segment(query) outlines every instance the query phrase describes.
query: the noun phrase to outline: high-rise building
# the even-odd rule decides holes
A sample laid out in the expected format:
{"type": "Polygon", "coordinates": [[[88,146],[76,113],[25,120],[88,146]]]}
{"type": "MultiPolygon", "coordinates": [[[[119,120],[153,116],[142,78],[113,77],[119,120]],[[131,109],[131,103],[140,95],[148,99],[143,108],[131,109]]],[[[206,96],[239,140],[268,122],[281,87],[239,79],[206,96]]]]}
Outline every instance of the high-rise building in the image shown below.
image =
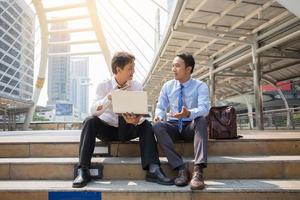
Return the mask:
{"type": "Polygon", "coordinates": [[[35,17],[33,12],[29,6],[22,0],[12,0],[8,1],[0,1],[0,97],[3,98],[12,99],[16,101],[20,100],[25,101],[30,101],[33,93],[34,60],[34,37],[35,17]]]}
{"type": "Polygon", "coordinates": [[[71,102],[76,109],[77,107],[78,113],[79,111],[80,119],[82,120],[87,116],[88,112],[88,108],[89,88],[89,58],[87,57],[73,57],[75,58],[71,58],[71,102]]]}
{"type": "MultiPolygon", "coordinates": [[[[70,103],[70,55],[59,55],[59,53],[70,52],[70,44],[63,44],[59,45],[57,44],[55,45],[49,45],[49,52],[53,56],[49,56],[48,63],[48,100],[47,105],[53,105],[59,103],[70,103]]],[[[70,40],[70,33],[58,33],[53,33],[50,35],[49,42],[61,42],[70,40]]],[[[63,30],[68,28],[68,23],[52,23],[50,29],[53,30],[63,30]]]]}

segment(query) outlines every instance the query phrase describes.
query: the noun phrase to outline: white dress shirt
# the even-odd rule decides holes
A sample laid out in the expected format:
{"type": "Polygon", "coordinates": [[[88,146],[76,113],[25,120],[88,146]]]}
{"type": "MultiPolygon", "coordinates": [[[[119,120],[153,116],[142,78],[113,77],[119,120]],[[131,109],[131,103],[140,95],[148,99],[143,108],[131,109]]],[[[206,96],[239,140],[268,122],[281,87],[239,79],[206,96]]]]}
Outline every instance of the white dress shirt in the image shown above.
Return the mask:
{"type": "MultiPolygon", "coordinates": [[[[116,127],[118,127],[118,115],[112,111],[112,104],[110,100],[108,99],[108,95],[114,90],[118,89],[120,87],[116,81],[114,75],[111,79],[103,81],[97,86],[96,93],[96,98],[93,103],[90,109],[91,114],[98,117],[110,125],[116,127]],[[102,108],[101,109],[97,111],[97,106],[102,106],[102,108]]],[[[142,85],[138,82],[134,80],[130,80],[132,81],[127,81],[123,87],[121,89],[125,90],[134,91],[142,91],[143,89],[142,85]]],[[[138,124],[140,124],[145,120],[142,116],[138,124]]]]}

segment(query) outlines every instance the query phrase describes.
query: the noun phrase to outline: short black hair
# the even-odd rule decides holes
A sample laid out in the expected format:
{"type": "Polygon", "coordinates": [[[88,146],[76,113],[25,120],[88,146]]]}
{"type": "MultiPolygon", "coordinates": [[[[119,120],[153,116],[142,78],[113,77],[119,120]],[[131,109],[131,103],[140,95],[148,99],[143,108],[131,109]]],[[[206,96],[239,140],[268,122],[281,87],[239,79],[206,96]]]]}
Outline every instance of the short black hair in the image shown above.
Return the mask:
{"type": "Polygon", "coordinates": [[[117,72],[116,68],[118,67],[122,69],[124,69],[125,65],[128,65],[126,64],[134,62],[135,58],[132,54],[128,53],[129,52],[119,51],[121,52],[116,52],[113,57],[111,63],[112,70],[115,75],[117,72]]]}
{"type": "Polygon", "coordinates": [[[193,72],[195,64],[195,62],[194,58],[192,54],[187,52],[183,52],[179,53],[175,56],[179,57],[184,60],[186,67],[187,67],[191,66],[192,68],[191,73],[193,72]]]}

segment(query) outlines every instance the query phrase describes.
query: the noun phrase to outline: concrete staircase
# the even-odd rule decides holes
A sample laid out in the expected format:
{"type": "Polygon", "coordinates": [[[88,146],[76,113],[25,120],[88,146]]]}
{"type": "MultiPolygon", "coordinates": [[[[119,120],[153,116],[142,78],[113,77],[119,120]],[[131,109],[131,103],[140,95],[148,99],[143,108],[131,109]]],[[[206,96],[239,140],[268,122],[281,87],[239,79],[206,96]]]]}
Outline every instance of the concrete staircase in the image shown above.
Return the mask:
{"type": "MultiPolygon", "coordinates": [[[[81,189],[72,189],[72,185],[74,165],[78,162],[77,156],[80,131],[31,131],[29,132],[0,132],[0,199],[47,199],[51,200],[66,199],[138,199],[184,199],[188,200],[197,199],[253,199],[300,199],[300,132],[283,131],[261,132],[242,131],[238,133],[244,137],[237,140],[209,140],[209,149],[208,167],[205,171],[206,188],[202,191],[192,191],[187,187],[166,186],[145,182],[145,173],[141,168],[139,154],[138,141],[131,141],[123,144],[115,143],[111,144],[109,148],[98,140],[95,156],[92,161],[96,164],[101,164],[105,167],[103,180],[95,180],[86,187],[81,189]],[[111,156],[96,156],[101,152],[108,152],[111,156]],[[88,197],[88,195],[95,195],[95,197],[88,197]],[[60,194],[64,198],[59,198],[60,194]]],[[[193,166],[193,144],[180,142],[176,144],[176,148],[183,155],[191,171],[193,166]]],[[[164,171],[170,176],[175,177],[175,173],[170,168],[164,155],[160,152],[160,158],[164,171]]]]}

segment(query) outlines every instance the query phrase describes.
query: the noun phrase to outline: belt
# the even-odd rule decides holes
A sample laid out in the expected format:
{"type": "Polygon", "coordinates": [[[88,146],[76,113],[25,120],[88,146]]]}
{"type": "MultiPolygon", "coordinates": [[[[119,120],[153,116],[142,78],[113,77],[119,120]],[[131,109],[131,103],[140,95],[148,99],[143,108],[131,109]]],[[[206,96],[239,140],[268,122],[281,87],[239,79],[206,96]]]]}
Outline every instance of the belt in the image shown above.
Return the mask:
{"type": "MultiPolygon", "coordinates": [[[[169,120],[166,122],[174,123],[178,123],[178,120],[169,120]]],[[[190,120],[186,120],[188,121],[181,121],[184,123],[189,123],[193,121],[190,120]]]]}

